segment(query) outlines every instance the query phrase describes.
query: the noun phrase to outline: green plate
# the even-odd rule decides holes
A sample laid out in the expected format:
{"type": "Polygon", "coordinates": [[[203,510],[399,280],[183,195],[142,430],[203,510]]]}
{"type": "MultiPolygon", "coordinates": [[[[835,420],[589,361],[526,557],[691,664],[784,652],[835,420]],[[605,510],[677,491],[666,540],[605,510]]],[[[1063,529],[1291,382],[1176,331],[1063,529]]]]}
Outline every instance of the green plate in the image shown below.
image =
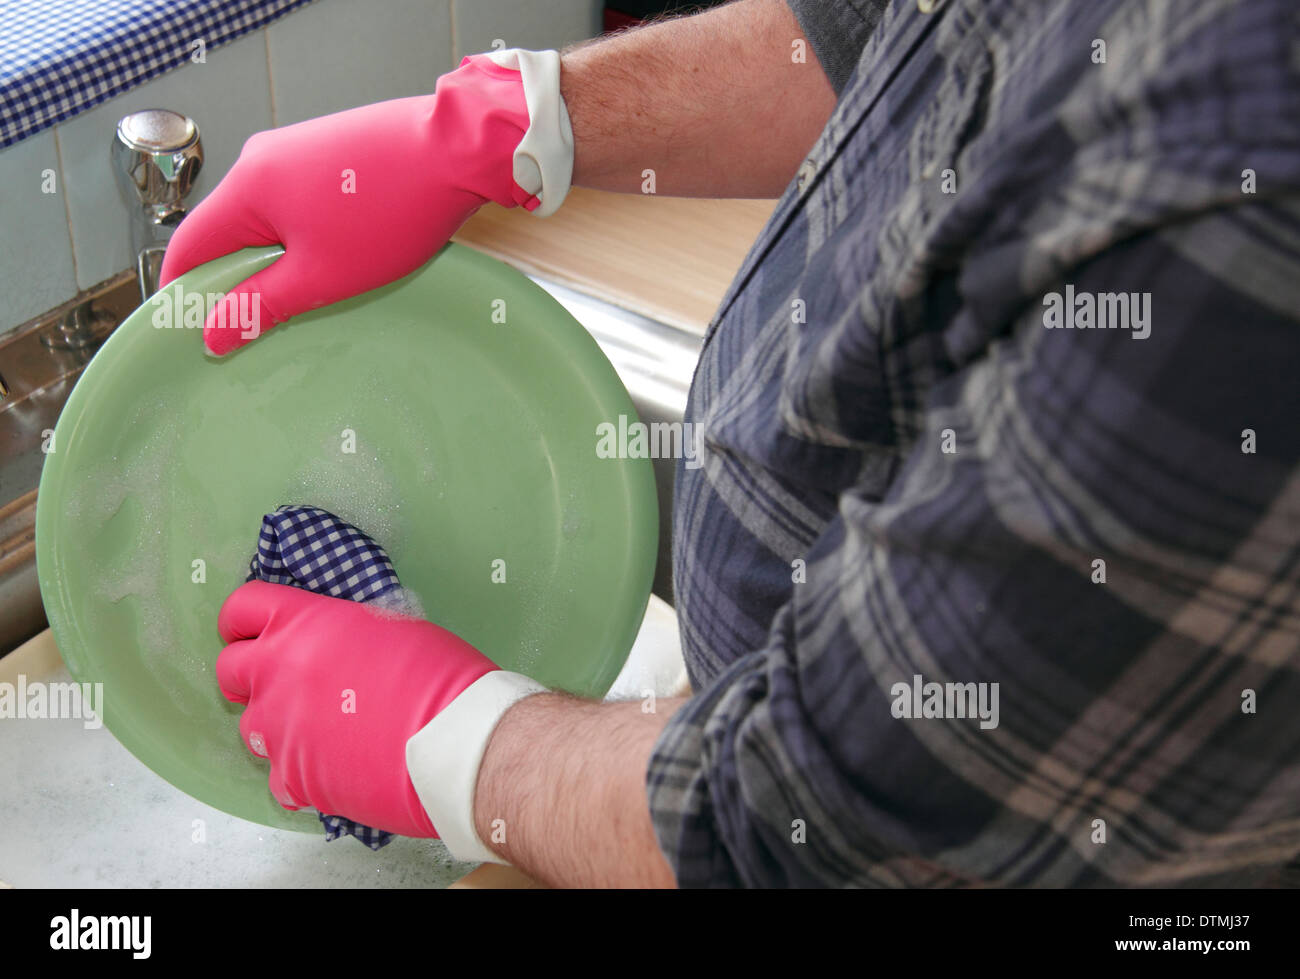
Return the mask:
{"type": "MultiPolygon", "coordinates": [[[[104,683],[104,723],[129,750],[167,781],[212,806],[258,823],[319,832],[315,816],[281,810],[266,789],[266,763],[247,752],[238,734],[239,709],[221,697],[215,679],[218,608],[246,576],[263,515],[286,503],[320,505],[359,527],[385,546],[404,585],[418,594],[428,618],[462,636],[502,666],[556,688],[598,698],[607,691],[624,663],[644,614],[654,571],[658,516],[651,462],[597,458],[597,425],[636,414],[624,386],[591,336],[550,296],[515,270],[469,249],[450,244],[424,267],[390,286],[297,317],[222,360],[206,355],[199,329],[156,327],[157,306],[147,302],[118,328],[86,369],[60,416],[37,495],[36,545],[41,593],[56,642],[77,681],[104,683]]],[[[222,293],[283,254],[278,247],[242,251],[193,270],[166,289],[187,310],[184,295],[222,293]]]]}

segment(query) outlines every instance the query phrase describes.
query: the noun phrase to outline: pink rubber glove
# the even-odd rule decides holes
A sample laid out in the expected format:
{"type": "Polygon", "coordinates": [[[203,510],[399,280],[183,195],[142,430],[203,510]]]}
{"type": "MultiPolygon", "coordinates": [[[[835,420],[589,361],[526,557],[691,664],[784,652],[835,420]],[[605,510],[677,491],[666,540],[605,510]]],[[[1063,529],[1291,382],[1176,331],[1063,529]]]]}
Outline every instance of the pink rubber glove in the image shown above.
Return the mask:
{"type": "Polygon", "coordinates": [[[535,175],[538,194],[546,171],[549,213],[567,192],[572,165],[572,134],[559,92],[559,61],[556,53],[512,51],[466,57],[458,69],[439,78],[434,94],[382,102],[252,135],[223,181],[178,226],[167,249],[159,280],[163,286],[197,265],[248,246],[283,245],[286,254],[239,285],[210,311],[203,330],[206,345],[211,352],[223,355],[292,316],[377,287],[409,274],[433,256],[468,217],[488,201],[535,210],[540,199],[516,183],[516,173],[535,175]],[[256,306],[246,298],[243,310],[258,313],[256,323],[243,323],[238,316],[242,292],[258,298],[256,306]],[[541,149],[527,160],[515,159],[524,134],[541,149]],[[530,105],[542,118],[530,134],[530,105]],[[531,85],[526,99],[525,76],[531,85]]]}
{"type": "Polygon", "coordinates": [[[273,796],[288,809],[312,806],[324,814],[340,815],[378,829],[414,837],[438,836],[407,772],[407,742],[477,680],[499,668],[470,644],[432,623],[386,613],[360,603],[324,596],[286,585],[250,582],[233,591],[220,610],[218,629],[227,646],[217,659],[216,674],[224,697],[246,705],[239,728],[249,750],[270,760],[269,786],[273,796]]]}

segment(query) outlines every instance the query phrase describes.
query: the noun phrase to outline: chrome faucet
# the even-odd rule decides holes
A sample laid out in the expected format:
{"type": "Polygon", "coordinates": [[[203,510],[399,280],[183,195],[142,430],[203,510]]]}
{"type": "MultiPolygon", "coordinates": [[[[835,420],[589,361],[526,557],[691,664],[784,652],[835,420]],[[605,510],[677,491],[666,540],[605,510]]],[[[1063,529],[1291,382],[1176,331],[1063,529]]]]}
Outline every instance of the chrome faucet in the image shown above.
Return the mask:
{"type": "Polygon", "coordinates": [[[135,255],[142,303],[156,292],[163,253],[172,231],[186,213],[185,200],[202,166],[203,152],[198,127],[192,119],[170,110],[150,109],[128,114],[118,122],[112,152],[115,176],[131,214],[131,243],[135,255]]]}

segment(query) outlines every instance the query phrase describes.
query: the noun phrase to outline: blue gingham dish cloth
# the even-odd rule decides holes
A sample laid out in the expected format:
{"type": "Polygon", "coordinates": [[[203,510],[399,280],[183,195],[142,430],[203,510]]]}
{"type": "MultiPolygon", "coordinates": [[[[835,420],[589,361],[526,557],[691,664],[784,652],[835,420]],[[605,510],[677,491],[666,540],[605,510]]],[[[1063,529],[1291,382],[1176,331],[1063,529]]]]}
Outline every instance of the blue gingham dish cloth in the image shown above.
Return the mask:
{"type": "Polygon", "coordinates": [[[310,0],[60,0],[3,0],[0,4],[0,148],[11,145],[192,60],[196,41],[203,41],[205,54],[225,43],[273,21],[310,0]]]}
{"type": "MultiPolygon", "coordinates": [[[[302,505],[285,505],[263,518],[255,557],[251,561],[247,581],[257,580],[296,587],[333,597],[368,603],[408,615],[423,617],[418,601],[402,587],[386,551],[368,535],[324,509],[302,505]]],[[[346,835],[352,835],[375,851],[392,841],[394,834],[368,827],[341,816],[318,813],[328,841],[346,835]]]]}

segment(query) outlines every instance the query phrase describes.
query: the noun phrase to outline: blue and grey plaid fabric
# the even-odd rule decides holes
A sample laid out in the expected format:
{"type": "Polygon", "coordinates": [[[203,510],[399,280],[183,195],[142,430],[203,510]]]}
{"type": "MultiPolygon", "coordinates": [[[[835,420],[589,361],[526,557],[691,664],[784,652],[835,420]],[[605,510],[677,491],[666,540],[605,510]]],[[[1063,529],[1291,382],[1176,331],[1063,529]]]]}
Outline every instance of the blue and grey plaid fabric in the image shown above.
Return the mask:
{"type": "Polygon", "coordinates": [[[704,432],[701,468],[678,467],[674,524],[677,609],[695,695],[665,726],[647,770],[656,835],[682,885],[1241,885],[1279,881],[1300,850],[1300,141],[1300,6],[1293,0],[935,0],[893,0],[870,35],[828,125],[743,264],[708,331],[687,411],[704,432]],[[1151,331],[1046,328],[1044,304],[1072,288],[1079,295],[1147,294],[1151,331]],[[923,683],[1000,685],[997,726],[953,715],[904,717],[896,690],[923,683]]]}
{"type": "Polygon", "coordinates": [[[174,3],[145,0],[7,0],[0,5],[0,148],[13,144],[189,61],[197,39],[210,51],[312,0],[180,0],[174,3]]]}
{"type": "MultiPolygon", "coordinates": [[[[260,531],[256,556],[252,559],[247,581],[259,580],[296,587],[332,597],[372,603],[402,588],[386,551],[369,536],[327,511],[311,506],[286,505],[265,516],[260,531]]],[[[391,841],[394,834],[368,827],[344,817],[321,813],[319,817],[329,841],[344,835],[354,836],[376,851],[391,841]]]]}

